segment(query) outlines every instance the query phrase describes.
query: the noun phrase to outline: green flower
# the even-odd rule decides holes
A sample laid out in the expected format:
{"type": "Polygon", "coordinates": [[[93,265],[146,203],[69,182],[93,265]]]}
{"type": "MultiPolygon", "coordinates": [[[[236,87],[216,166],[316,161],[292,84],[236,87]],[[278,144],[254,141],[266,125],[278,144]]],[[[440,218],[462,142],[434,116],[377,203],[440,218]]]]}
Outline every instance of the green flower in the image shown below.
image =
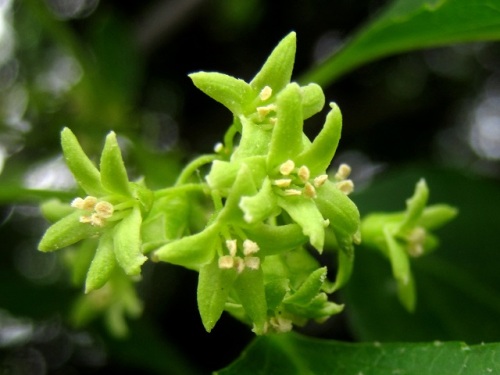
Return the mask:
{"type": "Polygon", "coordinates": [[[342,307],[328,301],[327,295],[342,286],[349,277],[353,260],[353,243],[359,242],[359,213],[355,205],[347,196],[354,188],[348,177],[350,169],[345,164],[331,180],[326,172],[334,155],[340,138],[342,119],[338,106],[332,102],[323,129],[312,141],[303,133],[304,120],[323,109],[325,99],[321,88],[315,84],[303,86],[290,82],[295,56],[295,34],[291,33],[280,42],[252,81],[248,83],[221,73],[199,72],[190,75],[195,85],[205,93],[225,106],[233,113],[234,119],[222,143],[214,147],[217,155],[206,178],[214,203],[215,211],[207,226],[203,231],[166,244],[154,252],[153,259],[180,265],[200,272],[198,287],[198,304],[203,323],[208,332],[212,329],[224,310],[253,326],[255,334],[287,331],[295,324],[302,325],[309,319],[322,320],[341,311],[342,307]],[[320,266],[303,247],[309,242],[319,253],[323,251],[327,231],[334,236],[339,259],[339,272],[333,285],[326,278],[326,268],[320,266]],[[298,267],[292,261],[298,257],[292,254],[300,254],[301,261],[298,267]],[[304,273],[301,269],[307,262],[310,266],[304,273]],[[235,144],[237,134],[240,140],[235,144]]]}
{"type": "Polygon", "coordinates": [[[364,244],[380,251],[390,261],[393,275],[398,285],[398,297],[405,308],[410,311],[414,311],[416,300],[415,283],[410,267],[410,257],[419,257],[430,252],[438,246],[438,239],[430,232],[440,227],[455,217],[458,213],[457,209],[447,205],[439,204],[426,207],[429,191],[426,182],[422,179],[417,183],[413,196],[407,200],[407,206],[406,211],[397,213],[388,213],[372,214],[363,219],[361,229],[364,244]]]}
{"type": "Polygon", "coordinates": [[[140,275],[141,265],[148,259],[142,254],[141,243],[141,227],[143,215],[149,210],[153,200],[152,193],[139,183],[129,182],[116,137],[114,132],[109,133],[106,139],[100,162],[99,171],[85,154],[72,131],[65,127],[61,134],[61,142],[66,163],[80,186],[87,195],[76,198],[71,202],[72,212],[68,212],[67,207],[58,211],[66,215],[49,227],[38,246],[39,250],[46,252],[53,251],[69,246],[87,238],[99,237],[98,244],[87,274],[85,285],[86,293],[102,287],[109,279],[116,264],[122,268],[127,275],[140,275]]]}

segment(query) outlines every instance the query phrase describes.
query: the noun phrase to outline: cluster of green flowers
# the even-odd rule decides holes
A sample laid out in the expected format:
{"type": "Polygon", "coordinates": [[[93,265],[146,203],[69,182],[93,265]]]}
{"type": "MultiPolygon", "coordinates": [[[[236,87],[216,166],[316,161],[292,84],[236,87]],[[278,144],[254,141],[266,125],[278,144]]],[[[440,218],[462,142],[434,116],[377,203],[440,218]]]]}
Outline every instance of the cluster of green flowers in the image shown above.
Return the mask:
{"type": "MultiPolygon", "coordinates": [[[[115,134],[111,132],[106,139],[99,170],[90,161],[69,128],[62,131],[62,148],[68,165],[86,196],[73,201],[70,208],[57,206],[50,216],[59,220],[48,229],[39,246],[41,251],[53,251],[85,240],[96,245],[86,263],[85,289],[87,293],[140,274],[142,264],[150,257],[153,261],[173,263],[199,272],[197,299],[202,322],[207,332],[212,329],[224,311],[249,324],[257,335],[273,332],[285,332],[312,319],[322,321],[342,311],[343,306],[332,302],[328,296],[346,284],[352,270],[355,246],[363,237],[390,258],[405,306],[412,308],[414,291],[407,256],[425,252],[428,237],[426,230],[443,223],[453,216],[448,208],[424,210],[423,183],[419,184],[417,195],[409,204],[409,214],[373,217],[362,225],[357,207],[348,196],[353,190],[349,165],[342,164],[335,173],[327,174],[341,136],[342,118],[338,106],[332,102],[322,130],[312,141],[303,132],[304,121],[322,110],[326,101],[323,92],[317,84],[301,86],[291,81],[297,37],[292,33],[282,40],[250,83],[219,73],[198,72],[190,75],[196,87],[229,109],[233,115],[233,122],[213,154],[200,157],[187,166],[175,185],[158,191],[151,191],[140,182],[129,182],[115,134]],[[201,207],[195,197],[200,196],[214,205],[202,228],[194,228],[192,220],[201,207]],[[337,258],[336,274],[327,279],[327,268],[320,264],[313,252],[322,253],[325,248],[337,258]],[[204,181],[189,182],[190,174],[206,163],[211,165],[204,181]],[[400,241],[409,243],[405,249],[400,241]],[[443,220],[432,220],[437,215],[443,220]]],[[[127,292],[127,300],[131,301],[129,288],[127,292]]]]}

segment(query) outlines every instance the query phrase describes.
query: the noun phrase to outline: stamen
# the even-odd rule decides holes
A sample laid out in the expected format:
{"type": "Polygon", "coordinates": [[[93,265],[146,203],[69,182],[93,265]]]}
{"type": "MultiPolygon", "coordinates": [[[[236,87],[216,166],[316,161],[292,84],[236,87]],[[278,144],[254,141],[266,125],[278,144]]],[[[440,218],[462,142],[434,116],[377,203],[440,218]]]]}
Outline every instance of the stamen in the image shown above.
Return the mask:
{"type": "Polygon", "coordinates": [[[323,226],[326,228],[330,225],[330,221],[329,219],[325,219],[323,222],[323,226]]]}
{"type": "Polygon", "coordinates": [[[82,198],[78,197],[71,202],[71,207],[77,208],[79,209],[83,209],[84,200],[82,198]]]}
{"type": "Polygon", "coordinates": [[[323,174],[316,177],[313,182],[315,187],[317,188],[321,186],[328,180],[328,176],[327,174],[323,174]]]}
{"type": "Polygon", "coordinates": [[[264,118],[266,116],[271,112],[276,110],[276,108],[277,108],[275,104],[270,104],[266,106],[257,107],[257,111],[260,117],[260,118],[264,118]]]}
{"type": "Polygon", "coordinates": [[[272,94],[272,88],[268,86],[265,86],[261,91],[259,94],[259,98],[263,101],[264,101],[270,98],[272,94]]]}
{"type": "Polygon", "coordinates": [[[105,201],[101,201],[96,204],[94,208],[95,212],[102,218],[105,219],[110,217],[113,215],[114,209],[113,205],[110,203],[105,201]]]}
{"type": "Polygon", "coordinates": [[[255,270],[258,270],[260,266],[260,258],[256,257],[245,257],[244,259],[244,263],[247,268],[255,270]]]}
{"type": "Polygon", "coordinates": [[[93,210],[97,202],[97,198],[92,196],[88,196],[84,198],[83,201],[82,209],[87,210],[93,210]]]}
{"type": "Polygon", "coordinates": [[[90,217],[90,224],[94,226],[103,227],[105,224],[105,219],[98,214],[97,213],[93,213],[90,217]]]}
{"type": "Polygon", "coordinates": [[[313,185],[308,182],[305,184],[304,191],[304,195],[307,197],[312,198],[316,198],[316,191],[313,185]]]}
{"type": "Polygon", "coordinates": [[[234,266],[236,269],[238,273],[240,273],[244,270],[245,266],[245,264],[244,260],[240,257],[234,257],[234,266]]]}
{"type": "Polygon", "coordinates": [[[92,221],[92,219],[90,215],[88,216],[80,216],[79,221],[82,223],[91,223],[92,221]]]}
{"type": "Polygon", "coordinates": [[[282,163],[279,169],[280,173],[285,176],[287,176],[293,171],[295,167],[295,163],[291,160],[287,160],[286,162],[282,163]]]}
{"type": "Polygon", "coordinates": [[[224,147],[222,143],[218,142],[219,143],[216,143],[214,147],[214,151],[215,153],[219,153],[223,151],[224,149],[224,147]]]}
{"type": "Polygon", "coordinates": [[[286,189],[288,190],[284,190],[284,192],[285,196],[298,196],[302,195],[302,191],[297,189],[286,189]]]}
{"type": "Polygon", "coordinates": [[[218,260],[218,265],[220,269],[230,269],[234,267],[234,259],[232,256],[224,255],[226,256],[221,256],[218,260]]]}
{"type": "Polygon", "coordinates": [[[348,178],[351,172],[351,167],[347,164],[341,164],[338,169],[336,175],[335,173],[335,178],[339,180],[344,180],[348,178]]]}
{"type": "Polygon", "coordinates": [[[339,189],[341,191],[345,194],[348,195],[353,192],[354,188],[354,184],[353,184],[352,180],[345,180],[338,182],[336,185],[339,189]]]}
{"type": "Polygon", "coordinates": [[[243,252],[245,256],[248,256],[257,253],[260,249],[257,243],[248,239],[246,239],[243,243],[243,252]]]}
{"type": "Polygon", "coordinates": [[[236,255],[237,249],[237,242],[234,238],[233,240],[227,240],[226,242],[226,246],[229,251],[230,255],[230,256],[234,257],[236,255]]]}
{"type": "Polygon", "coordinates": [[[304,183],[308,181],[310,177],[310,171],[308,167],[304,165],[300,167],[298,171],[298,175],[299,177],[304,183]]]}
{"type": "Polygon", "coordinates": [[[292,179],[278,179],[274,181],[274,183],[275,185],[281,188],[286,188],[290,186],[292,181],[292,179]]]}

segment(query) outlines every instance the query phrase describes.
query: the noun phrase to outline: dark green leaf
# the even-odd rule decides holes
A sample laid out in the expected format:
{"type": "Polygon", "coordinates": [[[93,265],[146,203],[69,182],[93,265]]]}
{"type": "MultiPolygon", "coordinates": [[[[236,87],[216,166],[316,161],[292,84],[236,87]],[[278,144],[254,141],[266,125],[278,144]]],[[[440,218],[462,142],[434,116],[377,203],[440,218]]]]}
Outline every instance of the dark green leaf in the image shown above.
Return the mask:
{"type": "Polygon", "coordinates": [[[385,11],[381,12],[377,18],[367,25],[342,49],[304,77],[302,82],[315,82],[323,86],[332,82],[342,75],[361,65],[386,56],[412,50],[446,45],[453,43],[500,39],[500,3],[493,0],[399,0],[389,4],[385,11]]]}
{"type": "Polygon", "coordinates": [[[492,344],[471,346],[458,342],[438,342],[411,344],[394,344],[366,343],[354,344],[308,338],[294,333],[263,336],[257,338],[231,366],[215,373],[221,375],[253,375],[266,374],[281,375],[325,374],[362,375],[382,375],[395,374],[418,375],[464,375],[495,374],[500,372],[500,344],[492,344]]]}

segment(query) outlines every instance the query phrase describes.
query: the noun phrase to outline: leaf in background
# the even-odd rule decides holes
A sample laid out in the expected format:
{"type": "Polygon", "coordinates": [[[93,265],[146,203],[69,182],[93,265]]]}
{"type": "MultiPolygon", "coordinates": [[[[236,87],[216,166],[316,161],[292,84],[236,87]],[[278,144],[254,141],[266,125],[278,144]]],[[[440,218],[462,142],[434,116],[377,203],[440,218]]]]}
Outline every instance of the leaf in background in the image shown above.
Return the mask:
{"type": "Polygon", "coordinates": [[[381,179],[366,191],[352,197],[362,213],[402,209],[415,181],[424,176],[430,189],[429,204],[445,202],[457,207],[460,213],[452,222],[436,231],[441,244],[436,250],[424,257],[412,259],[412,268],[418,296],[414,314],[408,313],[398,304],[396,283],[392,279],[390,267],[382,256],[367,248],[358,248],[356,252],[355,271],[346,287],[341,291],[348,311],[351,328],[358,340],[395,341],[463,340],[472,343],[500,341],[500,328],[498,321],[500,314],[500,274],[497,269],[500,262],[497,237],[500,218],[500,188],[491,181],[468,177],[455,171],[430,168],[405,169],[381,179]]]}
{"type": "Polygon", "coordinates": [[[301,79],[302,82],[315,82],[321,85],[326,86],[344,74],[362,65],[383,57],[403,52],[455,43],[500,39],[500,3],[493,0],[410,0],[398,0],[389,5],[378,17],[363,28],[343,48],[301,79]]]}
{"type": "Polygon", "coordinates": [[[308,338],[294,333],[288,334],[270,335],[257,338],[243,353],[240,358],[224,369],[215,373],[221,375],[272,374],[274,375],[309,374],[383,375],[392,374],[425,375],[463,375],[494,374],[500,372],[500,344],[469,346],[459,342],[406,344],[396,343],[392,344],[368,343],[356,344],[308,338]]]}

